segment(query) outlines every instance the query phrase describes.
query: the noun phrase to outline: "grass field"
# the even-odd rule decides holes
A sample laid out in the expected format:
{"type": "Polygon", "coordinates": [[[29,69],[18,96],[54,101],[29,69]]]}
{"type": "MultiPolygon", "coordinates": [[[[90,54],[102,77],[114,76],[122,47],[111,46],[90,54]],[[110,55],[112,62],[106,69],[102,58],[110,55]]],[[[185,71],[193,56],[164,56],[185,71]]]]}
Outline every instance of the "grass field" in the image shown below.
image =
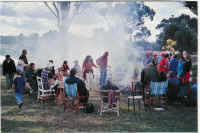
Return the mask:
{"type": "Polygon", "coordinates": [[[127,107],[127,101],[126,97],[121,97],[120,106],[120,117],[117,117],[116,114],[110,113],[104,113],[103,116],[100,116],[96,113],[87,114],[82,112],[78,115],[73,113],[71,109],[67,109],[64,113],[62,105],[55,105],[52,100],[44,106],[40,105],[34,98],[26,95],[23,96],[24,105],[22,109],[18,109],[13,92],[5,89],[5,80],[3,77],[1,83],[1,131],[4,132],[24,132],[28,133],[43,132],[41,133],[48,132],[85,131],[121,131],[144,132],[153,132],[157,131],[164,132],[164,131],[171,132],[192,132],[190,131],[197,132],[197,107],[186,107],[182,105],[178,104],[174,106],[169,106],[165,112],[141,111],[143,112],[128,112],[127,107]]]}

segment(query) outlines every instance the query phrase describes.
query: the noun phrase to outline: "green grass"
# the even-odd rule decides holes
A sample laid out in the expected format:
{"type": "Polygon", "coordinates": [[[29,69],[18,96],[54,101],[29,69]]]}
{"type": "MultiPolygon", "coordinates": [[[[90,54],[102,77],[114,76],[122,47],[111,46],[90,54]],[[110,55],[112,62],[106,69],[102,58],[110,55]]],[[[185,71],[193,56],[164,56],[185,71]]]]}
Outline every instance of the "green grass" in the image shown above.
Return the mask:
{"type": "Polygon", "coordinates": [[[164,132],[164,131],[171,132],[185,132],[197,131],[197,107],[185,107],[182,105],[169,106],[165,112],[153,112],[148,111],[136,112],[128,112],[127,107],[127,101],[126,97],[121,97],[120,108],[120,117],[118,117],[113,113],[104,113],[103,116],[100,116],[96,113],[87,114],[82,112],[78,115],[73,113],[71,109],[67,109],[64,113],[62,105],[55,105],[52,100],[44,106],[40,105],[34,98],[26,95],[23,96],[24,105],[22,109],[18,109],[13,92],[5,90],[5,80],[6,79],[2,78],[1,91],[1,106],[2,104],[1,113],[1,132],[26,132],[30,133],[41,132],[58,132],[81,131],[92,131],[90,132],[99,131],[117,131],[148,132],[153,132],[157,131],[164,132]]]}

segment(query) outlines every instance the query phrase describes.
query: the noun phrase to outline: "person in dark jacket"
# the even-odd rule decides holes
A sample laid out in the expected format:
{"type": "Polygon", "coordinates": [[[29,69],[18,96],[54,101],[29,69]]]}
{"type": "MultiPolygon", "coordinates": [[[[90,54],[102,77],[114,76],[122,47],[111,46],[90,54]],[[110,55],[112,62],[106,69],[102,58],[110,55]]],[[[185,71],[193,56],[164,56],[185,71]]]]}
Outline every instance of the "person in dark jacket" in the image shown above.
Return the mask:
{"type": "Polygon", "coordinates": [[[189,97],[190,91],[189,81],[190,79],[190,73],[192,66],[192,64],[190,56],[187,54],[188,55],[184,57],[185,59],[185,63],[183,67],[183,71],[181,75],[182,84],[186,87],[187,94],[189,97]]]}
{"type": "Polygon", "coordinates": [[[36,93],[37,91],[37,81],[36,77],[37,75],[35,69],[35,63],[30,63],[30,65],[29,69],[25,74],[25,78],[26,76],[27,81],[36,93]]]}
{"type": "Polygon", "coordinates": [[[143,88],[149,87],[150,83],[150,81],[154,81],[155,82],[159,80],[159,74],[157,70],[154,66],[151,65],[153,64],[149,65],[149,66],[144,68],[141,73],[141,83],[143,84],[143,88]]]}
{"type": "Polygon", "coordinates": [[[77,85],[77,90],[80,96],[84,96],[86,97],[81,99],[80,98],[81,102],[87,103],[88,101],[89,96],[89,92],[86,87],[85,83],[80,79],[75,76],[76,74],[76,70],[75,69],[71,69],[70,74],[70,75],[65,81],[65,83],[69,84],[73,84],[76,83],[77,85]]]}
{"type": "Polygon", "coordinates": [[[159,74],[156,67],[154,67],[151,63],[150,65],[144,68],[141,73],[141,80],[143,91],[142,89],[143,97],[144,99],[145,89],[148,88],[149,88],[150,84],[151,81],[156,82],[159,80],[159,74]]]}
{"type": "Polygon", "coordinates": [[[6,58],[3,62],[3,74],[6,78],[6,88],[8,89],[12,87],[14,75],[16,72],[16,68],[14,60],[10,58],[10,55],[6,55],[6,58]]]}
{"type": "Polygon", "coordinates": [[[180,82],[178,78],[176,77],[176,73],[174,72],[170,72],[170,76],[168,82],[168,98],[169,104],[173,104],[175,100],[176,101],[177,100],[179,89],[180,91],[180,82]]]}
{"type": "Polygon", "coordinates": [[[22,52],[22,55],[18,58],[22,58],[25,64],[28,64],[28,61],[26,56],[27,54],[27,50],[25,48],[22,52]]]}

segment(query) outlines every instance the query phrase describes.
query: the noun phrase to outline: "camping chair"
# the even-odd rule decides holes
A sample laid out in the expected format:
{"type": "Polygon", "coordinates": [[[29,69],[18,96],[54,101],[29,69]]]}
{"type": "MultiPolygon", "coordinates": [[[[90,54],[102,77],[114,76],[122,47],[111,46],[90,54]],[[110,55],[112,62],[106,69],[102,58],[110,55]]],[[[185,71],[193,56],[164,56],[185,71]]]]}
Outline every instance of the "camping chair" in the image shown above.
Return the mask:
{"type": "Polygon", "coordinates": [[[128,96],[128,112],[130,107],[131,101],[132,101],[134,109],[134,113],[135,111],[135,107],[137,103],[139,106],[139,112],[141,110],[141,106],[143,106],[143,93],[142,86],[141,86],[138,87],[139,84],[140,86],[139,82],[131,82],[131,96],[128,96]]]}
{"type": "Polygon", "coordinates": [[[65,110],[67,105],[68,105],[77,113],[81,112],[80,111],[80,108],[83,107],[84,104],[86,104],[85,102],[81,102],[81,98],[82,99],[86,98],[86,96],[79,96],[79,94],[77,90],[77,85],[76,83],[72,84],[70,84],[64,83],[65,88],[65,92],[64,105],[64,112],[65,110]],[[78,103],[75,103],[76,102],[78,103]]]}
{"type": "Polygon", "coordinates": [[[101,104],[100,109],[100,116],[102,116],[102,113],[105,112],[116,112],[117,114],[117,116],[119,116],[120,102],[119,103],[120,99],[120,91],[118,90],[101,90],[100,93],[101,104]]]}
{"type": "Polygon", "coordinates": [[[167,97],[167,93],[168,81],[160,82],[152,82],[151,80],[150,85],[151,86],[144,91],[146,91],[145,95],[147,100],[149,101],[148,103],[150,108],[152,108],[152,103],[155,101],[157,101],[161,107],[162,107],[166,108],[167,106],[168,99],[167,97]]]}
{"type": "Polygon", "coordinates": [[[49,98],[51,96],[55,95],[55,90],[50,89],[46,90],[44,89],[42,79],[41,77],[37,77],[38,91],[37,99],[40,101],[41,100],[45,100],[49,98]]]}

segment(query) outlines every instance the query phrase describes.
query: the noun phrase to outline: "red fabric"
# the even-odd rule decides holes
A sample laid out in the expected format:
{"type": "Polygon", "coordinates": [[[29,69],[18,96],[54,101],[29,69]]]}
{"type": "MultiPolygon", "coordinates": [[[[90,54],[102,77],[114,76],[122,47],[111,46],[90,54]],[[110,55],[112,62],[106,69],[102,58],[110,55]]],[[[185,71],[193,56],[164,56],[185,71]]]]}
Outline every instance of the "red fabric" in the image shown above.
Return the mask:
{"type": "Polygon", "coordinates": [[[158,71],[159,73],[163,72],[163,73],[167,74],[169,70],[169,65],[166,58],[162,58],[162,60],[161,60],[159,65],[158,66],[158,71]]]}
{"type": "Polygon", "coordinates": [[[62,71],[63,71],[63,75],[67,75],[69,70],[70,70],[69,66],[67,64],[63,64],[62,71]]]}
{"type": "Polygon", "coordinates": [[[108,58],[107,54],[104,54],[104,55],[97,59],[96,62],[100,67],[100,69],[103,69],[107,67],[108,58]]]}
{"type": "Polygon", "coordinates": [[[88,71],[92,70],[92,67],[96,67],[96,65],[91,61],[87,62],[89,63],[83,63],[82,69],[83,73],[85,70],[90,70],[88,71]]]}
{"type": "Polygon", "coordinates": [[[182,83],[189,83],[190,76],[190,72],[186,72],[185,76],[184,74],[182,78],[182,83]]]}

